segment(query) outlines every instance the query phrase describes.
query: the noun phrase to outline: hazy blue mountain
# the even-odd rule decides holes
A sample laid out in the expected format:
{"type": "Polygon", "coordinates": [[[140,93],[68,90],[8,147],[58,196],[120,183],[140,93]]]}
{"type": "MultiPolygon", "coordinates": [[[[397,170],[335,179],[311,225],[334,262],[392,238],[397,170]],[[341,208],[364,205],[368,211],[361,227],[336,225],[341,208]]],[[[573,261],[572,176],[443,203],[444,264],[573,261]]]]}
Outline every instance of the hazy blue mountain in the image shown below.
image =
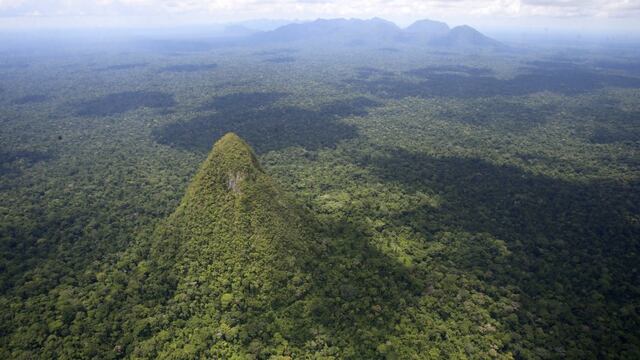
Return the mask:
{"type": "Polygon", "coordinates": [[[415,22],[404,30],[409,39],[421,41],[428,41],[436,38],[440,38],[446,36],[450,32],[450,28],[447,24],[443,22],[435,21],[424,19],[415,22]]]}
{"type": "Polygon", "coordinates": [[[459,47],[467,48],[472,47],[501,47],[500,43],[488,37],[468,26],[461,26],[450,29],[446,23],[429,20],[421,20],[417,21],[405,29],[400,28],[392,22],[378,18],[364,20],[360,19],[319,19],[311,22],[287,24],[272,31],[261,32],[250,37],[250,41],[260,44],[283,43],[297,43],[301,45],[317,45],[378,46],[402,43],[420,46],[459,47]]]}
{"type": "Polygon", "coordinates": [[[486,36],[470,26],[464,25],[455,27],[448,32],[445,36],[433,39],[428,43],[431,45],[449,47],[486,47],[499,48],[505,46],[497,41],[486,36]]]}
{"type": "Polygon", "coordinates": [[[354,19],[320,19],[306,23],[285,25],[277,29],[254,36],[254,40],[265,42],[296,42],[303,41],[306,43],[323,43],[349,45],[370,45],[399,40],[403,32],[398,26],[388,21],[378,18],[368,20],[354,19]]]}

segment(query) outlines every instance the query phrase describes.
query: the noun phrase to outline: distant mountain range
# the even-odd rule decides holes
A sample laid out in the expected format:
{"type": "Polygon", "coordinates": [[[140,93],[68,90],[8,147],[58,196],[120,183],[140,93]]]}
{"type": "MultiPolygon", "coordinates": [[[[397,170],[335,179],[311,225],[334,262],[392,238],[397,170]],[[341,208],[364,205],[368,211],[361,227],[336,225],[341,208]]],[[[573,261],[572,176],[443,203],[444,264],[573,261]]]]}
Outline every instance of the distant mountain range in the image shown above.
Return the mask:
{"type": "Polygon", "coordinates": [[[269,31],[257,33],[250,36],[251,41],[261,43],[287,43],[315,45],[379,46],[394,43],[441,47],[471,48],[475,47],[490,48],[498,48],[505,47],[501,43],[484,35],[470,26],[458,26],[451,29],[446,23],[429,20],[420,20],[404,29],[389,21],[379,18],[367,19],[320,19],[310,22],[288,24],[269,31]]]}

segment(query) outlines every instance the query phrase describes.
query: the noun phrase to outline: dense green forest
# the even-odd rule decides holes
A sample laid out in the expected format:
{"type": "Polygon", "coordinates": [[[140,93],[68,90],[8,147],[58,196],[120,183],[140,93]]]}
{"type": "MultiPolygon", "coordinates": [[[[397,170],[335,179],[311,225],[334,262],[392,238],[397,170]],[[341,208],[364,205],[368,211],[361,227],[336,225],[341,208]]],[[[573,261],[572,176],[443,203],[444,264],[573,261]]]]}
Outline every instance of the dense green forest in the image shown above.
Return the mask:
{"type": "Polygon", "coordinates": [[[349,46],[328,50],[279,47],[200,47],[196,45],[155,42],[134,49],[115,47],[35,50],[2,49],[0,60],[0,358],[7,359],[438,359],[627,359],[640,358],[640,63],[636,53],[623,50],[447,51],[404,46],[389,48],[349,46]]]}

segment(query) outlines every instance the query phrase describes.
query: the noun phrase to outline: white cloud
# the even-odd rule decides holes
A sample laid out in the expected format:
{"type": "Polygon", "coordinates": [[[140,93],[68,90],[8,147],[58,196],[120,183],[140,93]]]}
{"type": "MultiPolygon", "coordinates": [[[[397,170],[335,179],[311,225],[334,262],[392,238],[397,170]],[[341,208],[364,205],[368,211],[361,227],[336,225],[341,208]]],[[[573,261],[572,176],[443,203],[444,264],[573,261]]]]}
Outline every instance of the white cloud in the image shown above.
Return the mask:
{"type": "Polygon", "coordinates": [[[17,7],[23,3],[27,1],[25,0],[0,0],[0,11],[10,9],[17,7]]]}
{"type": "Polygon", "coordinates": [[[623,18],[627,21],[640,23],[640,0],[0,0],[0,17],[27,17],[36,14],[42,17],[101,17],[124,18],[130,17],[149,18],[157,17],[189,19],[201,21],[216,22],[242,20],[253,18],[308,19],[320,17],[354,17],[365,18],[377,16],[403,22],[421,18],[429,18],[454,22],[480,22],[490,23],[495,19],[505,19],[512,22],[522,19],[543,18],[588,19],[592,18],[607,19],[611,22],[623,18]]]}

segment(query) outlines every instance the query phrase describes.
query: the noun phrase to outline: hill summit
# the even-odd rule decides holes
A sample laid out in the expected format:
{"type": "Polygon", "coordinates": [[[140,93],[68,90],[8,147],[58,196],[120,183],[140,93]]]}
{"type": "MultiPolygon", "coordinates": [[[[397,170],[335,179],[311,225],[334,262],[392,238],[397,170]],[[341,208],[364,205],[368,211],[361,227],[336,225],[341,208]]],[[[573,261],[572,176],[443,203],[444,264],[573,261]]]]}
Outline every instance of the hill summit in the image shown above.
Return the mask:
{"type": "Polygon", "coordinates": [[[258,179],[259,175],[265,175],[249,145],[234,133],[226,133],[214,146],[192,183],[183,202],[191,202],[195,200],[194,198],[208,198],[217,201],[223,196],[226,189],[236,193],[244,186],[245,182],[255,183],[258,179]],[[215,194],[208,194],[213,191],[215,194]],[[212,199],[212,195],[216,196],[212,199]]]}

